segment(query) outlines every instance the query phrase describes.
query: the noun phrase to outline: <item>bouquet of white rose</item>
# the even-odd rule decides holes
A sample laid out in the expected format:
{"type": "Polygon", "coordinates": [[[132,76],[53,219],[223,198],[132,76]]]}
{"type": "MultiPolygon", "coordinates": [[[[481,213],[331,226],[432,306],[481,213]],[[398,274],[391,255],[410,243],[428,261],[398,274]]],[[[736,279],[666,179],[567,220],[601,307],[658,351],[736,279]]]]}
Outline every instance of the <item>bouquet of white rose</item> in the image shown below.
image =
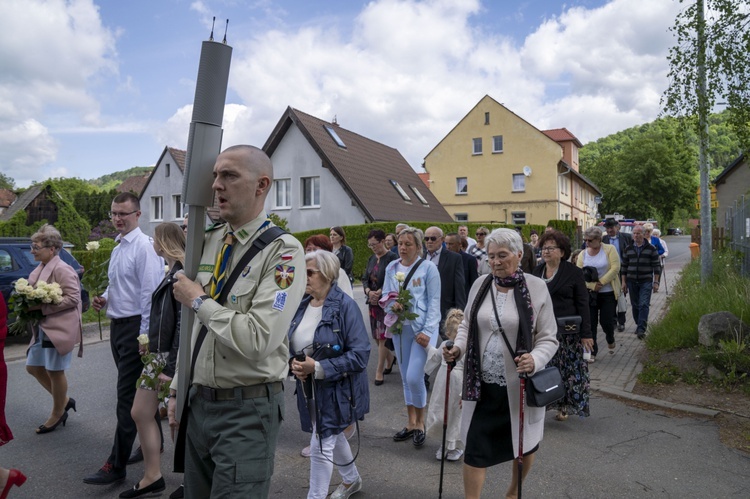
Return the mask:
{"type": "MultiPolygon", "coordinates": [[[[403,323],[407,320],[415,320],[419,315],[410,311],[411,301],[413,297],[410,291],[402,286],[399,286],[399,292],[391,292],[380,300],[385,302],[395,299],[395,301],[401,307],[392,307],[390,312],[384,317],[384,323],[388,329],[387,332],[391,334],[401,334],[403,327],[403,323]]],[[[404,282],[405,276],[403,272],[396,272],[395,277],[400,285],[404,282]]]]}
{"type": "Polygon", "coordinates": [[[137,339],[142,352],[141,359],[146,368],[137,381],[136,388],[140,387],[143,384],[157,392],[158,401],[164,401],[167,397],[169,393],[169,383],[164,383],[158,378],[165,366],[163,360],[156,354],[148,351],[150,341],[147,334],[140,334],[137,339]]]}
{"type": "Polygon", "coordinates": [[[22,334],[42,319],[43,315],[40,308],[42,304],[60,304],[63,296],[61,286],[57,283],[48,283],[42,280],[38,281],[36,286],[31,286],[27,279],[21,278],[16,281],[13,291],[9,299],[9,304],[11,311],[11,315],[15,317],[15,322],[9,326],[9,330],[12,335],[18,335],[22,334]]]}

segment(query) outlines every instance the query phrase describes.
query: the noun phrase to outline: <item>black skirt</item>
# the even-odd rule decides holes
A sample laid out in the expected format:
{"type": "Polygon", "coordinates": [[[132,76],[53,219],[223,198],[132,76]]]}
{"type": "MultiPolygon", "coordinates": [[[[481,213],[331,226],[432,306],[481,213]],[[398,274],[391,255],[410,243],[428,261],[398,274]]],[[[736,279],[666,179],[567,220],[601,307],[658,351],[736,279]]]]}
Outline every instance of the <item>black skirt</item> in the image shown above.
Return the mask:
{"type": "MultiPolygon", "coordinates": [[[[513,450],[510,410],[508,400],[507,386],[481,382],[481,398],[477,403],[470,425],[467,437],[464,460],[465,464],[478,468],[486,468],[494,465],[512,460],[516,457],[513,450]]],[[[538,449],[538,445],[529,451],[523,452],[525,456],[534,453],[538,449]]]]}

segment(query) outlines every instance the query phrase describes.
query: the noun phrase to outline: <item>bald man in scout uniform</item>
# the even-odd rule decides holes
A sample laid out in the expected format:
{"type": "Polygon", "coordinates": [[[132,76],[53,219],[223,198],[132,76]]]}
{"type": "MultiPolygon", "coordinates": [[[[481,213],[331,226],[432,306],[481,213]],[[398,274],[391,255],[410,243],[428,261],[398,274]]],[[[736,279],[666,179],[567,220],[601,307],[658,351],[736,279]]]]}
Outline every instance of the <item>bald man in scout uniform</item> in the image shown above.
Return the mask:
{"type": "MultiPolygon", "coordinates": [[[[292,235],[285,234],[274,240],[245,265],[230,290],[224,303],[217,303],[223,278],[231,274],[242,256],[262,233],[273,225],[264,212],[264,202],[273,182],[272,162],[263,151],[253,146],[232,146],[219,155],[214,166],[214,189],[221,217],[227,222],[207,230],[196,282],[181,274],[174,286],[174,295],[182,304],[192,307],[197,316],[192,335],[193,346],[203,324],[208,328],[192,374],[193,385],[188,395],[189,413],[185,451],[185,498],[226,497],[260,498],[268,496],[278,432],[284,409],[282,382],[288,370],[288,348],[287,331],[304,293],[306,283],[304,253],[300,244],[292,235]],[[228,258],[223,256],[229,244],[231,248],[228,258]]],[[[170,399],[170,425],[174,427],[174,402],[170,399]]],[[[170,386],[176,391],[179,372],[170,386]]]]}

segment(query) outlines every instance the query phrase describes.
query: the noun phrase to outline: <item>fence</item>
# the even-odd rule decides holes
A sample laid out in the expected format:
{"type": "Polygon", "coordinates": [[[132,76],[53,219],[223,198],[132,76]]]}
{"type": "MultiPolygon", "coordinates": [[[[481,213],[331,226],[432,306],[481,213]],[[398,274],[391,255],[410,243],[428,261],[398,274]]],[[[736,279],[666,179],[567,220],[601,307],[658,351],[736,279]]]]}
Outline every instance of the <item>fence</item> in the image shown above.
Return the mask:
{"type": "Polygon", "coordinates": [[[740,269],[743,276],[750,276],[750,200],[743,196],[735,201],[734,206],[728,208],[726,214],[726,220],[725,225],[727,232],[728,245],[733,251],[737,253],[740,259],[740,269]]]}

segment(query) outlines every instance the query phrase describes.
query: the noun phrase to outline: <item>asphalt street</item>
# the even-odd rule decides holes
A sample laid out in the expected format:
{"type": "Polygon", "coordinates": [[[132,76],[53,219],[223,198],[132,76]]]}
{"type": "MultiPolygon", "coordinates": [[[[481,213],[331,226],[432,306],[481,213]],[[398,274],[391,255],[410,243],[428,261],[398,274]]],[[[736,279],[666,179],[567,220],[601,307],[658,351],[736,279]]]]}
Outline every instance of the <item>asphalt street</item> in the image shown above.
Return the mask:
{"type": "MultiPolygon", "coordinates": [[[[721,445],[715,420],[659,410],[641,410],[594,391],[591,400],[591,417],[557,422],[549,412],[546,420],[545,435],[533,469],[524,485],[525,497],[664,498],[750,498],[750,456],[721,445]]],[[[0,466],[20,468],[29,478],[24,486],[13,490],[10,497],[55,498],[115,497],[142,477],[143,463],[129,466],[127,479],[116,486],[85,485],[81,478],[102,466],[110,451],[115,423],[115,368],[107,342],[86,345],[83,359],[75,358],[68,372],[70,395],[77,399],[78,413],[71,412],[67,425],[47,435],[37,435],[33,430],[47,418],[52,400],[26,371],[23,360],[10,361],[6,415],[16,439],[0,449],[0,466]]],[[[430,434],[424,448],[416,449],[408,442],[394,443],[391,437],[407,421],[397,367],[382,386],[370,385],[370,413],[361,425],[361,434],[351,439],[352,449],[362,446],[357,462],[364,484],[362,492],[353,497],[392,498],[438,498],[440,462],[434,458],[442,435],[430,434]]],[[[293,383],[286,383],[286,416],[277,449],[271,497],[287,499],[306,497],[310,462],[298,453],[310,440],[299,428],[299,420],[293,396],[293,383]]],[[[482,497],[502,497],[509,481],[510,462],[490,469],[482,497]]],[[[463,497],[461,463],[446,463],[443,498],[463,497]]],[[[168,440],[162,460],[168,495],[181,482],[181,475],[170,472],[173,446],[168,440]]],[[[373,380],[376,357],[373,352],[367,371],[373,380]]],[[[341,481],[335,471],[330,491],[341,481]]]]}

